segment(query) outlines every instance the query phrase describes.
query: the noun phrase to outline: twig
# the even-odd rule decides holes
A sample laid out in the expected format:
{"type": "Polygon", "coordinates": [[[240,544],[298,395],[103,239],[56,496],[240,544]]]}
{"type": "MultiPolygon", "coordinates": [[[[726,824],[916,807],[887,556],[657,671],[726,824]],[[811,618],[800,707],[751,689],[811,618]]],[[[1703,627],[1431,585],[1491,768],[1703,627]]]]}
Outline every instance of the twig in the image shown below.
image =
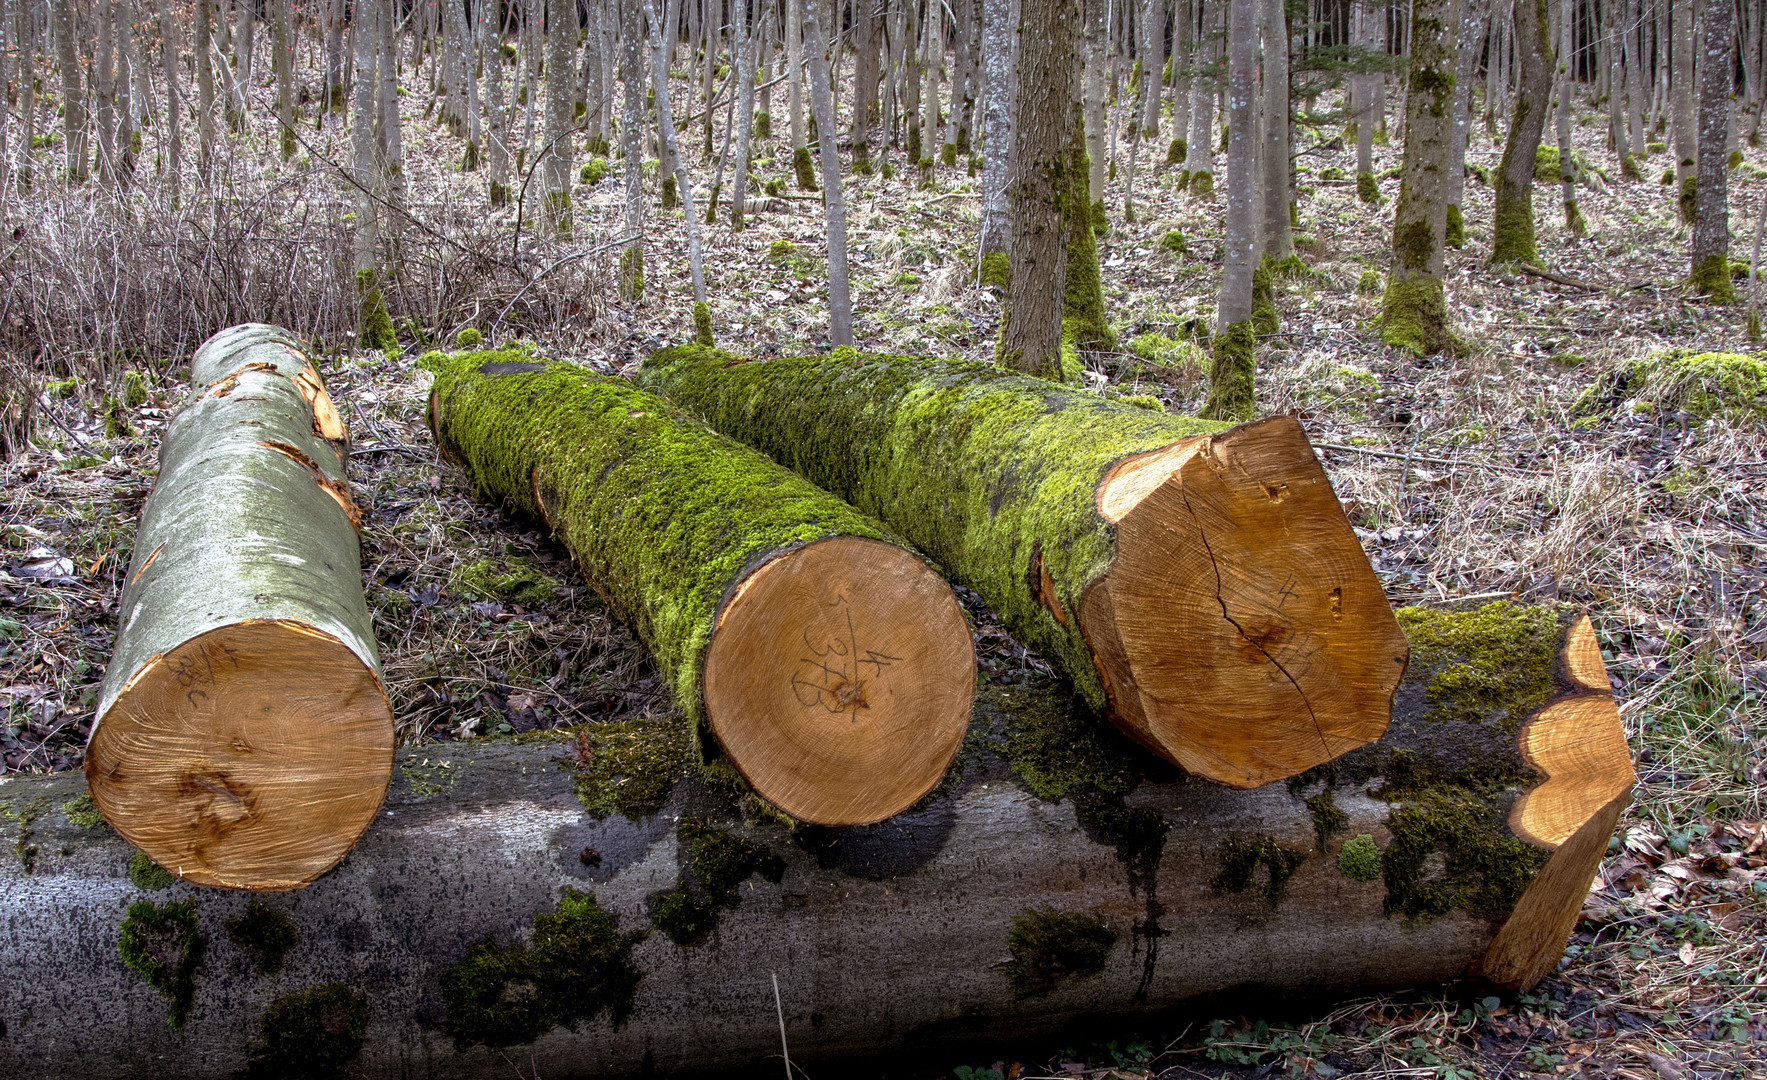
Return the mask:
{"type": "Polygon", "coordinates": [[[786,1075],[786,1080],[792,1080],[791,1066],[789,1058],[789,1049],[787,1044],[785,1023],[776,973],[770,973],[771,975],[782,1042],[782,1052],[784,1056],[786,1075]]]}
{"type": "Polygon", "coordinates": [[[1452,459],[1418,456],[1349,445],[1314,443],[1314,448],[1323,450],[1361,454],[1388,459],[1449,466],[1474,465],[1522,475],[1543,476],[1552,474],[1541,470],[1534,470],[1474,459],[1452,459]]]}
{"type": "Polygon", "coordinates": [[[492,321],[487,334],[491,341],[495,342],[495,333],[503,318],[513,306],[534,284],[554,270],[568,262],[607,250],[614,247],[629,243],[641,238],[641,234],[630,234],[597,246],[562,256],[530,279],[499,311],[492,321]]]}
{"type": "Polygon", "coordinates": [[[1570,287],[1576,288],[1591,292],[1602,292],[1602,289],[1563,276],[1525,262],[1515,264],[1525,274],[1570,287]]]}

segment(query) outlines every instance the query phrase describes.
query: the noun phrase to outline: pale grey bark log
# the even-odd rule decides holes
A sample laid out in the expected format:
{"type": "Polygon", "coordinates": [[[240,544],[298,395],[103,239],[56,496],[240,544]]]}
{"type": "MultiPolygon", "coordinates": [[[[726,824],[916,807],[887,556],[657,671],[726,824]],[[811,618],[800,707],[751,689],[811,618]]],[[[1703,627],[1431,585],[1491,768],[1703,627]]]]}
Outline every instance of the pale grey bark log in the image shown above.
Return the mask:
{"type": "Polygon", "coordinates": [[[1284,0],[1262,0],[1263,13],[1268,26],[1263,53],[1263,115],[1260,122],[1263,203],[1262,248],[1264,256],[1280,260],[1294,255],[1293,233],[1290,213],[1289,34],[1284,0]]]}
{"type": "Polygon", "coordinates": [[[1253,301],[1253,275],[1256,264],[1257,234],[1254,213],[1256,187],[1254,126],[1256,59],[1255,17],[1258,0],[1231,0],[1227,79],[1229,129],[1226,192],[1227,207],[1222,284],[1217,310],[1217,333],[1251,318],[1253,301]]]}
{"type": "Polygon", "coordinates": [[[846,232],[846,213],[839,156],[835,138],[836,124],[831,76],[816,3],[812,0],[806,6],[803,19],[804,45],[808,62],[811,97],[819,133],[818,146],[822,166],[829,284],[829,338],[831,347],[853,344],[846,232]]]}
{"type": "Polygon", "coordinates": [[[983,104],[983,178],[982,218],[978,261],[989,253],[1009,251],[1010,242],[1010,218],[1007,195],[1011,164],[1011,149],[1015,141],[1011,117],[1012,77],[1012,24],[1009,0],[982,0],[983,26],[982,58],[984,69],[983,104]]]}

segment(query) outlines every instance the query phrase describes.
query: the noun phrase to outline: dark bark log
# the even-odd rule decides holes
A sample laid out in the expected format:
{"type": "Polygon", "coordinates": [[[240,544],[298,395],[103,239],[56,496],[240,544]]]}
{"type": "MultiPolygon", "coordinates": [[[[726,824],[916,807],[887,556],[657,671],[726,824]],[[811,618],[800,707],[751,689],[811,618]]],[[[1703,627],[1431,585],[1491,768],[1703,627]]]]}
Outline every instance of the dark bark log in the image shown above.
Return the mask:
{"type": "Polygon", "coordinates": [[[966,751],[935,800],[878,828],[790,830],[745,822],[729,791],[686,774],[686,748],[646,755],[679,729],[660,719],[529,737],[402,750],[386,808],[347,863],[299,895],[262,904],[181,884],[148,893],[126,877],[130,847],[108,831],[79,828],[62,808],[82,790],[76,776],[4,779],[0,794],[21,812],[6,826],[35,862],[0,864],[2,1073],[25,1080],[235,1076],[253,1064],[272,1076],[326,1051],[353,1077],[479,1078],[519,1065],[548,1078],[631,1076],[777,1066],[780,1034],[769,973],[777,974],[792,1057],[806,1064],[886,1055],[940,1068],[986,1042],[1065,1039],[1073,1021],[1157,1024],[1169,1009],[1363,993],[1439,982],[1478,972],[1521,986],[1556,963],[1628,786],[1630,768],[1616,710],[1560,644],[1588,627],[1571,613],[1500,603],[1465,613],[1403,611],[1420,658],[1401,689],[1399,715],[1384,738],[1294,785],[1241,792],[1183,778],[1083,716],[1049,687],[984,688],[966,751]],[[1596,809],[1551,852],[1509,826],[1548,792],[1517,748],[1516,718],[1534,732],[1578,702],[1602,707],[1594,738],[1625,775],[1576,788],[1596,809]],[[182,1035],[167,1028],[168,1002],[119,956],[119,937],[159,925],[154,951],[171,965],[196,954],[188,980],[161,980],[189,1006],[182,1035]],[[1468,669],[1496,676],[1478,702],[1438,691],[1468,669]]]}
{"type": "Polygon", "coordinates": [[[387,786],[394,736],[360,578],[355,511],[344,476],[346,433],[299,341],[272,326],[248,325],[226,330],[199,349],[192,362],[195,396],[169,427],[161,447],[161,474],[143,510],[113,656],[105,675],[85,763],[94,802],[110,824],[167,870],[195,883],[249,889],[297,889],[338,863],[372,820],[387,786]]]}

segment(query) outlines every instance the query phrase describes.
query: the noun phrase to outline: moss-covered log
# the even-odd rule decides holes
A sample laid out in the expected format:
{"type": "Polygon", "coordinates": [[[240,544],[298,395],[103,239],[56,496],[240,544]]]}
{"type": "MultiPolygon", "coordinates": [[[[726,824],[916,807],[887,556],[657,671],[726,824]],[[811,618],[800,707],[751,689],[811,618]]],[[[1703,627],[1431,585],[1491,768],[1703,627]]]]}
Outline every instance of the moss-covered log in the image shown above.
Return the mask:
{"type": "Polygon", "coordinates": [[[1499,603],[1467,613],[1401,611],[1415,654],[1384,737],[1295,782],[1245,792],[1186,777],[1128,742],[1052,685],[982,689],[964,750],[932,800],[878,827],[792,830],[772,821],[746,822],[732,793],[697,777],[681,726],[664,718],[402,751],[385,810],[345,864],[295,897],[249,898],[128,878],[129,844],[102,828],[81,827],[76,776],[0,779],[8,841],[36,849],[34,864],[0,863],[1,1075],[26,1079],[291,1075],[318,1060],[350,1077],[486,1077],[520,1065],[551,1080],[776,1067],[780,1036],[769,973],[777,974],[792,1058],[844,1075],[835,1059],[924,1056],[928,1075],[1010,1038],[1024,1054],[1135,1025],[1146,1032],[1170,1009],[1270,1008],[1282,998],[1357,995],[1479,974],[1520,986],[1557,962],[1630,779],[1622,734],[1586,626],[1574,612],[1499,603]],[[1544,746],[1583,746],[1575,768],[1544,746]],[[1517,819],[1549,834],[1517,833],[1517,819]]]}
{"type": "Polygon", "coordinates": [[[394,735],[361,584],[356,511],[345,480],[346,431],[300,341],[275,327],[247,324],[219,333],[196,352],[192,362],[193,395],[168,428],[160,450],[161,473],[144,509],[122,599],[115,650],[105,674],[85,763],[94,803],[108,822],[161,866],[193,883],[248,889],[289,889],[304,885],[340,861],[371,821],[389,783],[394,735]]]}
{"type": "Polygon", "coordinates": [[[1246,788],[1286,778],[1380,736],[1405,662],[1405,646],[1390,607],[1298,423],[1282,417],[1240,427],[1155,413],[977,364],[837,351],[832,355],[752,361],[695,346],[662,351],[645,362],[638,380],[886,522],[985,598],[1016,636],[1062,669],[1086,699],[1149,748],[1198,775],[1246,788]]]}
{"type": "Polygon", "coordinates": [[[439,442],[488,498],[545,521],[575,557],[584,574],[651,648],[688,720],[707,726],[727,760],[760,796],[793,819],[825,825],[870,824],[897,813],[924,796],[944,773],[964,736],[974,675],[973,647],[961,609],[944,579],[876,522],[750,449],[714,432],[661,399],[574,365],[542,362],[520,352],[478,352],[426,358],[436,372],[429,419],[439,442]]]}

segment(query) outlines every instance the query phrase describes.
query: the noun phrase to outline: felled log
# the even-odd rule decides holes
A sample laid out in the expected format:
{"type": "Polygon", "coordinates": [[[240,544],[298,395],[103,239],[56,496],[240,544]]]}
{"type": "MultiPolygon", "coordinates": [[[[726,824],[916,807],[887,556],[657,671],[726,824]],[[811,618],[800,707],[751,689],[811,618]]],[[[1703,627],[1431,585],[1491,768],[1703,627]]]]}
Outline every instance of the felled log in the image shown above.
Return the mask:
{"type": "Polygon", "coordinates": [[[1157,1024],[1164,1010],[1268,1009],[1281,999],[1362,994],[1471,976],[1525,987],[1556,963],[1630,786],[1629,759],[1587,622],[1574,612],[1496,604],[1466,613],[1402,611],[1415,656],[1384,737],[1288,784],[1238,791],[1182,774],[1132,744],[1054,685],[983,688],[966,747],[933,800],[875,827],[797,829],[745,819],[732,790],[703,783],[681,725],[664,718],[405,750],[385,810],[345,864],[297,895],[260,901],[178,885],[148,893],[124,876],[130,848],[110,832],[78,828],[74,777],[0,780],[36,862],[0,864],[1,1074],[10,1077],[226,1077],[254,1064],[273,1076],[298,1052],[361,1077],[488,1077],[511,1067],[550,1078],[648,1076],[776,1066],[780,1035],[770,976],[777,974],[791,1056],[805,1064],[926,1054],[937,1069],[966,1054],[1039,1053],[1040,1043],[1157,1024]]]}
{"type": "Polygon", "coordinates": [[[758,795],[796,820],[827,825],[870,824],[894,815],[921,799],[941,778],[964,738],[974,680],[974,649],[962,611],[945,579],[871,519],[751,450],[713,432],[661,399],[574,365],[543,363],[521,353],[485,352],[435,358],[429,421],[439,442],[486,496],[545,521],[575,557],[585,576],[651,648],[689,723],[705,723],[727,760],[758,795]]]}
{"type": "Polygon", "coordinates": [[[252,324],[225,330],[200,347],[192,361],[193,395],[165,430],[157,482],[144,507],[122,598],[114,652],[105,674],[84,764],[92,799],[107,822],[163,868],[193,883],[251,890],[291,889],[305,885],[341,860],[374,817],[390,779],[394,733],[361,584],[357,513],[345,479],[347,432],[301,342],[275,327],[252,324]]]}
{"type": "Polygon", "coordinates": [[[1285,416],[1236,427],[1139,409],[985,365],[839,351],[832,355],[750,361],[712,349],[665,349],[645,362],[637,380],[885,522],[983,597],[1017,638],[1061,668],[1084,698],[1144,746],[1193,773],[1236,787],[1252,787],[1293,776],[1380,736],[1405,662],[1405,643],[1379,584],[1299,424],[1285,416]]]}

